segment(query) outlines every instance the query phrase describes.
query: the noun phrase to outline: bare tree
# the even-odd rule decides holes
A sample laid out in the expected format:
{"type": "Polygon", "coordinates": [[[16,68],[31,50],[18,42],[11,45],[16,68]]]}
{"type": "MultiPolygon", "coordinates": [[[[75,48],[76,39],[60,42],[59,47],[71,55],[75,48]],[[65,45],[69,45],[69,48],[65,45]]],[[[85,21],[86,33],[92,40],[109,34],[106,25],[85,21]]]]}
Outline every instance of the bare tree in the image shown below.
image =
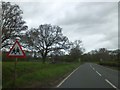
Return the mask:
{"type": "Polygon", "coordinates": [[[69,45],[68,46],[68,42],[69,42],[67,37],[65,36],[63,36],[62,32],[62,28],[61,28],[58,26],[53,26],[49,24],[43,24],[45,25],[40,25],[39,28],[35,29],[36,28],[32,28],[30,31],[26,33],[27,39],[27,44],[28,42],[29,46],[33,46],[31,47],[33,48],[37,51],[39,52],[42,57],[43,61],[43,64],[46,60],[46,58],[49,52],[61,49],[67,49],[69,45]]]}
{"type": "Polygon", "coordinates": [[[19,6],[15,4],[16,5],[13,5],[9,2],[2,2],[2,22],[1,27],[2,37],[1,35],[2,41],[1,39],[2,44],[2,48],[12,44],[12,41],[14,38],[19,36],[21,31],[26,30],[27,28],[27,26],[23,24],[25,24],[25,21],[23,21],[22,16],[23,13],[19,6]]]}
{"type": "Polygon", "coordinates": [[[110,60],[110,58],[109,51],[105,48],[99,48],[98,53],[99,54],[97,54],[99,59],[101,59],[105,61],[110,60]]]}
{"type": "Polygon", "coordinates": [[[82,41],[80,40],[75,40],[71,45],[70,53],[69,54],[72,62],[73,61],[78,60],[85,50],[82,45],[82,41]]]}

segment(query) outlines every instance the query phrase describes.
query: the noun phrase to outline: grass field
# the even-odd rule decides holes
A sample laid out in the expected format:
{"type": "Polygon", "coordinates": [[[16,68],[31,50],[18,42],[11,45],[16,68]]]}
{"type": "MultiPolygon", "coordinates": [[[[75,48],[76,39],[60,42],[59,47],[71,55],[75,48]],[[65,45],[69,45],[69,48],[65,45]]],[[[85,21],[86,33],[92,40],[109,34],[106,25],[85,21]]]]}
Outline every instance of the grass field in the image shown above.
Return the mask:
{"type": "MultiPolygon", "coordinates": [[[[80,65],[80,63],[74,63],[64,64],[66,63],[62,64],[43,64],[39,62],[18,62],[17,65],[17,74],[16,83],[16,87],[32,88],[48,87],[53,87],[57,84],[67,75],[80,65]]],[[[13,85],[14,79],[14,62],[3,62],[2,65],[3,66],[2,69],[2,78],[3,86],[1,87],[6,88],[14,87],[14,83],[13,85]]]]}

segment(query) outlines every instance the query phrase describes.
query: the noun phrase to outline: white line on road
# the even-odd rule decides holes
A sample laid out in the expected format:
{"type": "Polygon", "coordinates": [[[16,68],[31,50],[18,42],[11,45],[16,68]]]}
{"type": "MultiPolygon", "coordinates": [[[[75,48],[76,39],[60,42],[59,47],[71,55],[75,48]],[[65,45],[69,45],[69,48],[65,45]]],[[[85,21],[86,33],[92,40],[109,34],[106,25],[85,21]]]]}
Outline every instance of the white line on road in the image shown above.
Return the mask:
{"type": "Polygon", "coordinates": [[[78,70],[79,67],[76,69],[69,75],[58,85],[56,86],[59,87],[71,76],[74,72],[78,70]]]}
{"type": "Polygon", "coordinates": [[[92,67],[92,65],[90,64],[91,69],[92,67]]]}
{"type": "Polygon", "coordinates": [[[94,70],[96,69],[90,64],[90,67],[94,70]]]}
{"type": "Polygon", "coordinates": [[[116,86],[112,84],[109,80],[105,79],[106,82],[110,84],[113,88],[118,88],[116,86]]]}
{"type": "Polygon", "coordinates": [[[90,63],[90,67],[94,70],[95,70],[91,64],[90,63]]]}
{"type": "Polygon", "coordinates": [[[93,70],[95,70],[94,67],[93,70]]]}
{"type": "Polygon", "coordinates": [[[100,76],[102,76],[97,70],[96,73],[100,76]]]}

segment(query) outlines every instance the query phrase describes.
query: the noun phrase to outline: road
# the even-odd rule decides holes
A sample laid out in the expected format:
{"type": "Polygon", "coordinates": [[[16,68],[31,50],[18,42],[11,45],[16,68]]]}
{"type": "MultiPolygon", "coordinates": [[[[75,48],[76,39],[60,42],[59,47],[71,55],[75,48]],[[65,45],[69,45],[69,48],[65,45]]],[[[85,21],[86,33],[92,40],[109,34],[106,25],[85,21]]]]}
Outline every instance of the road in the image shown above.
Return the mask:
{"type": "Polygon", "coordinates": [[[118,71],[107,68],[100,65],[99,65],[92,63],[86,63],[84,64],[79,67],[61,82],[57,87],[60,88],[114,88],[118,89],[118,71]]]}

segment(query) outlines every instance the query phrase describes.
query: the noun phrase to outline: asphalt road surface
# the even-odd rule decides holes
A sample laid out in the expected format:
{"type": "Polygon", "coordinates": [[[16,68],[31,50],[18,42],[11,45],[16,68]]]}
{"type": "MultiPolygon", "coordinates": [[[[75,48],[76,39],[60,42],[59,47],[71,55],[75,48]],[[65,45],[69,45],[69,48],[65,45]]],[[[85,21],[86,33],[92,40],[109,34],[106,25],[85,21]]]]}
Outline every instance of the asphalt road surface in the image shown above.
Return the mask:
{"type": "Polygon", "coordinates": [[[56,87],[61,88],[114,88],[118,89],[118,71],[107,68],[100,65],[95,64],[91,63],[86,63],[82,65],[75,70],[67,77],[56,87]]]}

